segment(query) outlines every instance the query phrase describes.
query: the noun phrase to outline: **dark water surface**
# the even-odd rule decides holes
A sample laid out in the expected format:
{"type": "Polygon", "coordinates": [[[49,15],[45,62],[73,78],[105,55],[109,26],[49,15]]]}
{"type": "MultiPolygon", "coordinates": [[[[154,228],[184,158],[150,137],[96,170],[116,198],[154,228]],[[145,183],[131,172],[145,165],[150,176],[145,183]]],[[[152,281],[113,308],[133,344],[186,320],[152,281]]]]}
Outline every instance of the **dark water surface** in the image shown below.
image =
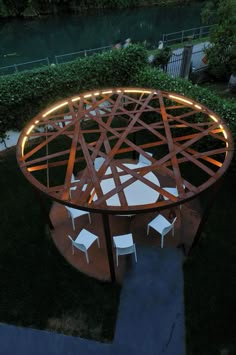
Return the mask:
{"type": "Polygon", "coordinates": [[[110,11],[98,11],[83,15],[69,15],[26,20],[20,19],[0,20],[0,66],[8,65],[48,57],[53,62],[54,56],[91,48],[95,48],[112,44],[119,39],[123,41],[128,37],[135,41],[142,41],[146,40],[156,45],[160,39],[162,34],[200,26],[201,24],[200,17],[201,3],[196,3],[191,5],[164,7],[155,7],[110,11]]]}

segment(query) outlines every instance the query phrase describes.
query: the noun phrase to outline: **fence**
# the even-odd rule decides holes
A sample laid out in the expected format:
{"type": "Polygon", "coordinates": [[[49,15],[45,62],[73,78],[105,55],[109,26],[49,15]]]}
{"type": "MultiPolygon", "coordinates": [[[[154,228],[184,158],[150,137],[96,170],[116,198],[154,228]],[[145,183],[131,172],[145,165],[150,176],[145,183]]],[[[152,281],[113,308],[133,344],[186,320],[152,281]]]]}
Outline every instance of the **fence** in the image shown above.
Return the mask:
{"type": "Polygon", "coordinates": [[[196,28],[193,28],[176,32],[165,34],[162,35],[162,41],[164,45],[170,44],[169,45],[177,43],[182,43],[189,40],[198,39],[208,36],[212,25],[208,25],[210,26],[204,26],[196,28]]]}
{"type": "MultiPolygon", "coordinates": [[[[170,75],[175,78],[181,76],[181,66],[183,59],[183,49],[182,49],[176,53],[173,53],[172,55],[165,71],[170,75]]],[[[189,74],[197,69],[200,69],[207,66],[202,60],[204,56],[204,49],[203,49],[196,51],[192,52],[191,59],[190,67],[190,71],[189,74]]]]}
{"type": "MultiPolygon", "coordinates": [[[[211,26],[201,26],[203,27],[194,28],[171,33],[167,34],[163,34],[162,38],[165,45],[169,43],[183,42],[186,38],[190,39],[191,36],[195,38],[200,38],[206,36],[209,32],[211,26]]],[[[47,65],[50,65],[49,57],[37,60],[18,64],[15,64],[3,67],[0,67],[0,75],[5,75],[12,74],[16,73],[20,71],[33,69],[33,68],[47,65]]],[[[70,53],[55,56],[55,63],[60,64],[73,61],[78,58],[83,57],[89,56],[97,53],[101,53],[105,51],[111,50],[112,45],[107,46],[70,53]]],[[[169,74],[175,77],[179,76],[182,57],[182,53],[174,53],[171,58],[168,64],[167,71],[169,74]]]]}
{"type": "Polygon", "coordinates": [[[109,46],[101,47],[93,49],[89,49],[77,52],[69,53],[70,54],[59,55],[55,56],[55,60],[56,64],[61,64],[66,62],[70,62],[78,58],[83,57],[89,56],[98,53],[102,53],[102,52],[110,50],[112,47],[110,44],[109,46]]]}
{"type": "Polygon", "coordinates": [[[1,67],[0,70],[0,75],[8,75],[16,73],[21,71],[28,70],[29,70],[43,66],[47,66],[50,65],[49,58],[45,58],[33,61],[23,63],[15,64],[9,66],[1,67]]]}
{"type": "Polygon", "coordinates": [[[169,62],[168,63],[166,72],[173,77],[179,77],[180,75],[180,71],[183,55],[183,51],[179,52],[181,53],[173,53],[171,57],[169,62]]]}

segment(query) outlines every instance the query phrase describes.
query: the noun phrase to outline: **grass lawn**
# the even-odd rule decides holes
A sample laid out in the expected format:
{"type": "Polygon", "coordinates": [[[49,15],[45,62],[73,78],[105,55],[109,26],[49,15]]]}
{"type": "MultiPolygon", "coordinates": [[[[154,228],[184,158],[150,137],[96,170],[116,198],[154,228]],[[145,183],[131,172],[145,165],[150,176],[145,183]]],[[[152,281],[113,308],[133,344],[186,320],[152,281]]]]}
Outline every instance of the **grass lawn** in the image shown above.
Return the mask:
{"type": "Polygon", "coordinates": [[[203,236],[192,257],[187,259],[184,268],[185,290],[186,326],[187,338],[187,355],[209,355],[220,354],[220,349],[227,349],[231,351],[229,354],[236,354],[236,324],[235,320],[236,310],[236,197],[236,187],[235,174],[231,173],[225,178],[223,185],[211,211],[203,236]]]}
{"type": "Polygon", "coordinates": [[[71,267],[58,252],[51,240],[50,233],[43,220],[38,202],[32,189],[18,167],[15,156],[15,149],[11,149],[8,153],[0,153],[0,175],[1,191],[0,208],[1,212],[0,231],[0,322],[35,328],[52,330],[58,332],[106,341],[110,341],[113,335],[119,300],[120,288],[111,284],[99,282],[84,275],[71,267]]]}
{"type": "MultiPolygon", "coordinates": [[[[17,165],[15,155],[15,150],[11,149],[8,153],[1,153],[0,158],[1,204],[0,237],[1,244],[0,251],[0,321],[27,327],[51,330],[106,341],[112,340],[119,301],[120,288],[106,283],[101,283],[82,274],[71,267],[57,251],[51,240],[49,231],[45,228],[38,202],[29,183],[25,179],[17,165]]],[[[201,240],[192,257],[187,259],[184,266],[186,323],[187,345],[187,355],[209,355],[220,354],[220,350],[224,348],[233,349],[236,353],[236,324],[235,320],[236,308],[236,220],[235,216],[236,206],[236,191],[235,174],[231,173],[227,175],[211,212],[201,240]]]]}

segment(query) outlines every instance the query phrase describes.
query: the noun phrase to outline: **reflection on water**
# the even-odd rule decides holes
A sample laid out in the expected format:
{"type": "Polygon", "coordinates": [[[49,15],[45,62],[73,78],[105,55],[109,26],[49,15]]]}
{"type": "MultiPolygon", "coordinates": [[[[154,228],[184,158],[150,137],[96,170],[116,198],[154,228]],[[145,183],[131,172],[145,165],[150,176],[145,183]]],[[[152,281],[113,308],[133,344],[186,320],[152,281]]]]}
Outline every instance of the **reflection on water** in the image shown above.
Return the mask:
{"type": "Polygon", "coordinates": [[[120,39],[122,41],[129,37],[134,41],[147,41],[156,45],[164,33],[174,32],[189,28],[201,26],[200,15],[201,4],[197,3],[190,6],[141,8],[137,9],[100,12],[97,11],[92,14],[80,15],[70,15],[29,20],[14,19],[7,22],[3,20],[0,21],[0,66],[48,57],[52,62],[55,55],[68,53],[90,48],[94,48],[109,45],[120,39]],[[10,53],[10,56],[5,57],[3,56],[10,53]]]}

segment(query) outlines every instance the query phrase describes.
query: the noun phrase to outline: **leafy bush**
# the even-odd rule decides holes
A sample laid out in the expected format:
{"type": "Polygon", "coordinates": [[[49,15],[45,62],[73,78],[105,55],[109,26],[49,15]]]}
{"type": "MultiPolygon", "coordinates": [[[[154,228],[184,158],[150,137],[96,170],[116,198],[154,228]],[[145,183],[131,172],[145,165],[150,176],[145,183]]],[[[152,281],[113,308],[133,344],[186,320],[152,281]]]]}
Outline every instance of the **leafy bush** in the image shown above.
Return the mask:
{"type": "Polygon", "coordinates": [[[207,59],[209,72],[214,76],[219,79],[228,79],[230,76],[230,74],[235,74],[236,66],[235,48],[234,48],[236,40],[236,11],[235,0],[216,0],[212,1],[208,1],[203,9],[202,14],[203,21],[206,23],[214,16],[214,24],[210,32],[210,40],[211,46],[206,49],[207,59]]]}
{"type": "Polygon", "coordinates": [[[167,46],[162,49],[158,49],[155,54],[154,57],[154,59],[151,65],[164,69],[162,70],[167,71],[167,65],[172,55],[172,50],[171,48],[167,46]]]}
{"type": "MultiPolygon", "coordinates": [[[[134,79],[133,85],[143,87],[159,89],[165,91],[169,91],[178,93],[178,94],[187,96],[199,102],[213,110],[215,112],[223,119],[227,122],[232,133],[236,143],[236,103],[234,99],[224,99],[220,98],[215,94],[211,91],[205,88],[193,84],[187,80],[178,78],[177,80],[173,78],[167,74],[155,68],[145,67],[143,70],[137,73],[134,79]]],[[[236,157],[234,156],[233,168],[236,168],[236,157]]]]}
{"type": "Polygon", "coordinates": [[[127,86],[138,86],[158,89],[166,91],[170,91],[185,95],[207,106],[228,122],[236,141],[236,102],[232,99],[221,99],[209,90],[192,84],[188,80],[180,79],[175,79],[159,70],[146,65],[147,53],[142,46],[133,45],[124,50],[118,50],[77,60],[73,63],[60,65],[56,66],[1,78],[0,83],[0,138],[3,137],[7,130],[14,129],[21,129],[25,123],[41,110],[51,103],[63,98],[88,90],[97,88],[127,86]]]}
{"type": "Polygon", "coordinates": [[[129,85],[133,76],[145,65],[147,55],[144,47],[133,45],[124,50],[116,51],[112,51],[77,60],[69,64],[63,64],[47,68],[39,69],[0,78],[0,137],[3,137],[5,132],[10,129],[21,129],[27,121],[52,102],[83,91],[96,88],[116,86],[129,85]]]}

